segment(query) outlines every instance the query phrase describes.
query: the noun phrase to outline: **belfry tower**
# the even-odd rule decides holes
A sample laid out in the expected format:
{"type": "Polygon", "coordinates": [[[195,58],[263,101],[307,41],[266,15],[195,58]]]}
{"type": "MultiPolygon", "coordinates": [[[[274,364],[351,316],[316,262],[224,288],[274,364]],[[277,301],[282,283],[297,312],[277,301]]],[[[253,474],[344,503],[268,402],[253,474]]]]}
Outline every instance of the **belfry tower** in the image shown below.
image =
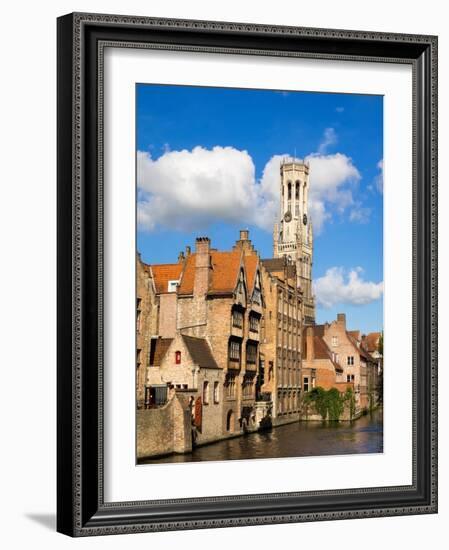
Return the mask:
{"type": "Polygon", "coordinates": [[[315,323],[315,303],[312,291],[313,236],[312,225],[309,219],[308,212],[309,165],[303,161],[295,158],[283,158],[280,167],[280,214],[279,221],[274,224],[273,241],[273,251],[274,257],[285,257],[296,265],[298,285],[303,290],[304,310],[304,322],[309,325],[315,323]]]}

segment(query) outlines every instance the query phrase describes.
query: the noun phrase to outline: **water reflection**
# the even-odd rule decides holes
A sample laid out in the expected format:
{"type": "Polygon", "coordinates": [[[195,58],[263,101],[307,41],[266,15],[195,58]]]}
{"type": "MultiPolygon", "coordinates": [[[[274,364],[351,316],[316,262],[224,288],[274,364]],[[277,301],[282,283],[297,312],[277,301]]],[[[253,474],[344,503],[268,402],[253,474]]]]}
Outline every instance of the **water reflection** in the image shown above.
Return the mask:
{"type": "Polygon", "coordinates": [[[165,463],[211,461],[217,461],[237,459],[296,457],[368,453],[383,453],[383,421],[382,410],[378,409],[371,414],[366,415],[351,423],[345,422],[338,423],[328,422],[299,422],[278,427],[269,432],[255,433],[244,436],[226,440],[196,448],[192,453],[181,455],[175,455],[146,461],[142,463],[165,463]]]}

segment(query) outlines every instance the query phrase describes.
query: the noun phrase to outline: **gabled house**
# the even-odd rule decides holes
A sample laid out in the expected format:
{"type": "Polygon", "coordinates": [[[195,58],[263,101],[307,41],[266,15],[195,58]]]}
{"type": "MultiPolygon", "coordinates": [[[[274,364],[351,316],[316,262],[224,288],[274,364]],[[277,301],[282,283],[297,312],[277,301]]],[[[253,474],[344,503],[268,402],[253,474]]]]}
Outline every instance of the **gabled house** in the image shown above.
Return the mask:
{"type": "Polygon", "coordinates": [[[150,407],[160,392],[165,390],[167,401],[171,392],[182,393],[188,397],[188,402],[191,410],[192,426],[196,443],[204,443],[222,438],[223,377],[223,369],[218,366],[206,339],[183,335],[178,333],[174,338],[166,339],[161,338],[153,339],[147,378],[147,384],[150,407]]]}

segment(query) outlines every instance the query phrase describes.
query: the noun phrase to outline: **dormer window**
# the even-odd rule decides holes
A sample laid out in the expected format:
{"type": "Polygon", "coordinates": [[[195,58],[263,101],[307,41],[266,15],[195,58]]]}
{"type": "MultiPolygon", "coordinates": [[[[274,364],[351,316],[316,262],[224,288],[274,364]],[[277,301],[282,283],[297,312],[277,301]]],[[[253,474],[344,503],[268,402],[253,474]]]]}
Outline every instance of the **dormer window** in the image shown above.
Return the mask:
{"type": "Polygon", "coordinates": [[[243,328],[243,312],[237,309],[234,309],[232,313],[232,326],[238,328],[243,328]]]}
{"type": "Polygon", "coordinates": [[[259,332],[259,317],[255,315],[250,315],[249,320],[249,330],[252,332],[259,332]]]}
{"type": "Polygon", "coordinates": [[[170,280],[169,282],[168,280],[167,291],[169,293],[171,293],[176,292],[178,284],[179,284],[179,280],[170,280]]]}
{"type": "Polygon", "coordinates": [[[237,301],[241,304],[246,307],[246,291],[245,287],[243,271],[240,272],[239,281],[237,287],[237,301]]]}

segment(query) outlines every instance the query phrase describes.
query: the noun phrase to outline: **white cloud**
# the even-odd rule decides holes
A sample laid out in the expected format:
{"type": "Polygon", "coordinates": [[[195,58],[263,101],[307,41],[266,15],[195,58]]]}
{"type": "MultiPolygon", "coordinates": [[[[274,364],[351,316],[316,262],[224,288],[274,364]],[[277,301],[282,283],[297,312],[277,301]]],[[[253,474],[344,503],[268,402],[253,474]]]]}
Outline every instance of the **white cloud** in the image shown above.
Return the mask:
{"type": "Polygon", "coordinates": [[[351,210],[349,214],[349,220],[356,223],[365,224],[369,222],[371,213],[371,209],[367,207],[363,207],[361,203],[357,202],[351,210]]]}
{"type": "Polygon", "coordinates": [[[383,193],[383,186],[384,166],[384,162],[382,158],[377,164],[377,168],[379,169],[379,173],[375,178],[375,185],[377,189],[380,193],[383,193]]]}
{"type": "Polygon", "coordinates": [[[324,133],[323,138],[318,148],[318,153],[322,154],[326,153],[327,149],[331,146],[336,144],[337,142],[337,135],[334,129],[335,128],[330,127],[325,129],[324,133]]]}
{"type": "Polygon", "coordinates": [[[349,273],[342,267],[330,267],[324,276],[316,279],[314,282],[314,291],[316,296],[317,304],[325,308],[329,308],[337,304],[341,304],[364,305],[379,299],[383,293],[383,282],[376,283],[362,280],[363,269],[359,267],[350,270],[349,273]]]}
{"type": "Polygon", "coordinates": [[[315,230],[319,233],[321,230],[326,220],[330,219],[334,210],[341,214],[349,207],[354,204],[353,191],[361,178],[359,171],[353,163],[351,158],[341,153],[330,155],[312,154],[305,159],[310,165],[310,180],[309,207],[315,230]]]}
{"type": "Polygon", "coordinates": [[[198,146],[191,151],[168,151],[156,160],[152,160],[150,153],[138,152],[137,159],[137,171],[139,195],[138,210],[138,222],[141,227],[151,230],[157,225],[183,230],[195,230],[207,226],[216,220],[228,222],[235,222],[248,219],[258,199],[255,183],[255,169],[251,156],[245,151],[240,151],[230,147],[215,147],[210,150],[198,146]]]}
{"type": "MultiPolygon", "coordinates": [[[[151,153],[138,151],[137,157],[138,199],[138,223],[140,229],[151,231],[157,226],[180,230],[205,230],[215,221],[252,224],[271,232],[279,210],[279,165],[286,154],[272,156],[265,166],[260,181],[256,180],[254,163],[248,152],[229,147],[214,146],[211,150],[198,146],[191,150],[171,151],[167,149],[163,155],[156,159],[152,158],[151,153]]],[[[305,158],[310,165],[309,213],[317,234],[321,231],[325,222],[330,220],[335,213],[343,214],[348,208],[358,206],[352,195],[361,177],[351,159],[342,153],[328,154],[315,153],[305,158]]]]}

